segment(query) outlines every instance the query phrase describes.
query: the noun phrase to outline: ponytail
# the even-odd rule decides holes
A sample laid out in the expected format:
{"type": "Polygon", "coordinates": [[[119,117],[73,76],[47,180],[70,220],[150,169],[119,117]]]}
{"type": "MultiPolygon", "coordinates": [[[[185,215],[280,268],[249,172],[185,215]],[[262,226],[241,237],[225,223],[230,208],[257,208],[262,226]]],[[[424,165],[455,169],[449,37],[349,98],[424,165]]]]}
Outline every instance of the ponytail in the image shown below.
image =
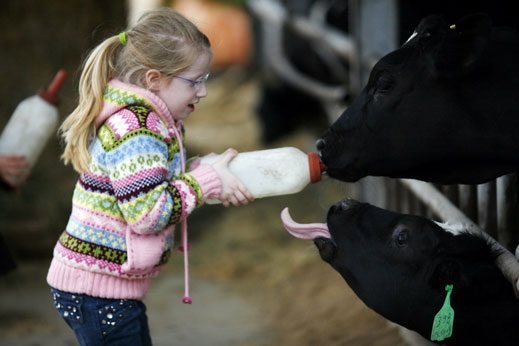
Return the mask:
{"type": "Polygon", "coordinates": [[[89,55],[84,63],[79,83],[79,101],[78,105],[62,124],[59,130],[61,136],[65,143],[65,148],[61,157],[66,165],[70,163],[77,172],[81,173],[87,170],[91,157],[88,149],[91,141],[94,137],[96,131],[94,123],[103,106],[103,95],[109,80],[115,76],[115,59],[117,51],[122,46],[117,35],[107,39],[97,46],[89,55]]]}

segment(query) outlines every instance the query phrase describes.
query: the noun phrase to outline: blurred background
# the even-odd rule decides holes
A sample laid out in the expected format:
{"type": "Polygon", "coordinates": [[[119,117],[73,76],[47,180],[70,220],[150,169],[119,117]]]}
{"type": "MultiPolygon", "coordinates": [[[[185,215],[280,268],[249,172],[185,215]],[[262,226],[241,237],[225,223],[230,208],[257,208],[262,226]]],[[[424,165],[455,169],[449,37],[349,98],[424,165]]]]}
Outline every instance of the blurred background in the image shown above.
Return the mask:
{"type": "MultiPolygon", "coordinates": [[[[170,1],[102,0],[4,0],[0,17],[0,70],[3,77],[0,87],[0,132],[18,104],[48,84],[59,69],[67,69],[69,75],[60,92],[60,123],[76,105],[80,63],[88,52],[106,37],[120,32],[144,11],[157,6],[170,6],[187,16],[209,36],[215,54],[208,88],[209,95],[185,124],[189,156],[222,151],[229,147],[242,151],[291,146],[313,152],[315,140],[343,110],[360,89],[375,61],[404,42],[424,14],[446,12],[453,21],[471,6],[488,7],[486,2],[466,1],[457,2],[439,1],[427,5],[401,0],[176,0],[170,1]]],[[[196,211],[189,219],[193,306],[181,304],[183,265],[180,253],[174,254],[161,276],[154,281],[146,300],[153,339],[156,345],[299,345],[406,345],[399,331],[360,302],[338,274],[321,261],[313,243],[294,239],[283,228],[278,214],[288,206],[295,220],[301,222],[323,222],[330,205],[345,197],[355,197],[375,202],[386,197],[374,180],[351,184],[325,179],[297,194],[258,200],[247,206],[236,208],[208,205],[196,211]]],[[[72,192],[77,176],[71,167],[65,167],[59,158],[63,149],[55,134],[45,148],[26,184],[17,191],[0,190],[0,232],[17,263],[16,269],[0,277],[0,345],[76,345],[75,339],[53,308],[45,277],[55,243],[69,216],[72,192]]]]}

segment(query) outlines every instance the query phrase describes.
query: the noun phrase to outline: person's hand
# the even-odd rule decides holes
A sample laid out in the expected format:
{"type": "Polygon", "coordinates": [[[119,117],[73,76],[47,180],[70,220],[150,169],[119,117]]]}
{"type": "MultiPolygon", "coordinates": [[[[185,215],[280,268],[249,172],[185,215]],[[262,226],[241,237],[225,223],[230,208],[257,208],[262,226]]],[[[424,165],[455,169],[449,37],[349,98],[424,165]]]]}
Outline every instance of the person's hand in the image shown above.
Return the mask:
{"type": "Polygon", "coordinates": [[[20,185],[27,179],[29,171],[29,163],[24,156],[16,155],[0,155],[0,178],[6,182],[10,186],[14,188],[20,185]]]}
{"type": "Polygon", "coordinates": [[[221,155],[214,153],[210,153],[201,157],[193,157],[189,163],[189,170],[191,171],[195,169],[201,164],[203,160],[211,160],[208,162],[213,162],[221,155]]]}
{"type": "Polygon", "coordinates": [[[213,168],[215,169],[221,180],[222,184],[222,190],[220,195],[218,198],[226,208],[231,204],[235,206],[244,205],[254,200],[254,198],[238,178],[229,171],[228,166],[229,162],[239,153],[234,149],[229,148],[225,151],[216,162],[212,164],[213,168]]]}

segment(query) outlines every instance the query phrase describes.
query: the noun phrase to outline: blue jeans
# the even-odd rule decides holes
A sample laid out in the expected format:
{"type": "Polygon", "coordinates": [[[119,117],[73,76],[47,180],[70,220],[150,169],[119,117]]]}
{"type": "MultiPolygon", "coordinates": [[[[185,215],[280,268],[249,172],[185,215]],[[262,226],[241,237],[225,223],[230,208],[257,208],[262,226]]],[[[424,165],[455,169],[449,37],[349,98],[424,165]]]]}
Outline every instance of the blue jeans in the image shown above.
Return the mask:
{"type": "Polygon", "coordinates": [[[74,332],[81,346],[100,346],[104,345],[117,346],[127,345],[138,346],[152,346],[146,313],[146,307],[143,301],[122,299],[110,299],[98,298],[82,294],[77,294],[65,292],[52,288],[51,291],[55,306],[59,313],[74,332]]]}

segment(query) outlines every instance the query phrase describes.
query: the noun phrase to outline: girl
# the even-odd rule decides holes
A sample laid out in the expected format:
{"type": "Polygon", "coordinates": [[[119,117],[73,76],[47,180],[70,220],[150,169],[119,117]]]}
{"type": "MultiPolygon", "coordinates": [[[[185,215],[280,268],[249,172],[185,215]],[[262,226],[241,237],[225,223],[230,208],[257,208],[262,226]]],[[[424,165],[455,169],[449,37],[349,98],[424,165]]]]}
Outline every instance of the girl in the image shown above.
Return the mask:
{"type": "MultiPolygon", "coordinates": [[[[71,163],[80,174],[73,196],[72,212],[65,230],[58,240],[47,276],[56,308],[75,333],[81,345],[152,345],[143,300],[151,278],[157,275],[162,265],[167,261],[171,251],[174,225],[182,221],[182,248],[187,249],[185,218],[206,199],[219,199],[225,206],[245,204],[253,199],[249,192],[228,170],[227,164],[238,153],[230,148],[212,166],[195,161],[186,168],[183,121],[191,114],[200,100],[207,95],[206,82],[212,55],[208,38],[186,19],[171,9],[160,9],[144,14],[133,28],[107,39],[91,52],[84,64],[79,84],[79,104],[59,128],[66,146],[62,157],[66,164],[71,163]]],[[[188,290],[187,257],[184,251],[186,292],[183,302],[191,303],[188,290]]]]}

